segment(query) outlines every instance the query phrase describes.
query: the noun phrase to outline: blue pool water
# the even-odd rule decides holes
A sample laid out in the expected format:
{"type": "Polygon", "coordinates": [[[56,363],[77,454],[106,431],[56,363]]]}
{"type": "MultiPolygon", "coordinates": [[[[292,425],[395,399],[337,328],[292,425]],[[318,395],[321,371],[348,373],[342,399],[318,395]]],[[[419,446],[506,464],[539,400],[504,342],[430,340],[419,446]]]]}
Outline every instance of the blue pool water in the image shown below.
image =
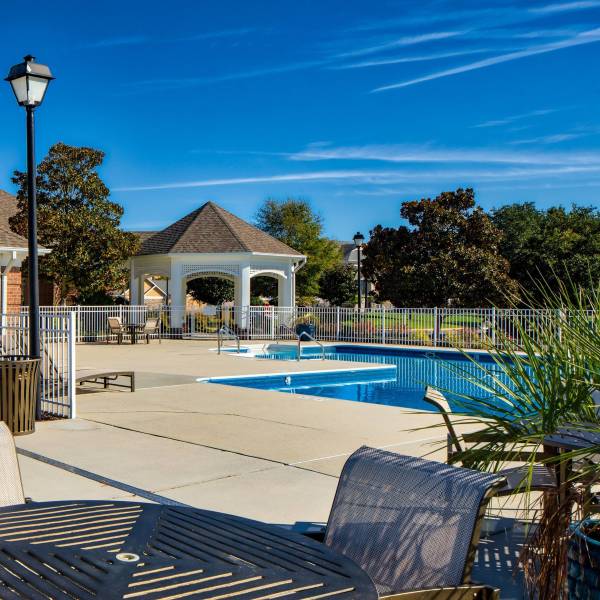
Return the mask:
{"type": "MultiPolygon", "coordinates": [[[[480,389],[452,373],[444,364],[453,363],[474,373],[478,368],[458,352],[448,351],[434,352],[430,351],[355,345],[326,346],[325,359],[367,363],[372,366],[389,365],[390,369],[363,369],[340,372],[320,372],[247,377],[219,378],[209,379],[211,383],[280,391],[293,394],[309,395],[426,410],[431,410],[431,406],[423,402],[423,394],[426,385],[435,385],[461,393],[481,395],[480,389]]],[[[256,357],[277,360],[294,360],[296,350],[294,346],[270,345],[266,352],[256,357]]],[[[302,348],[302,359],[321,359],[321,349],[311,346],[302,348]]],[[[487,353],[471,353],[477,362],[485,363],[488,369],[494,369],[494,363],[487,353]]],[[[451,393],[449,399],[452,405],[453,399],[451,393]]]]}

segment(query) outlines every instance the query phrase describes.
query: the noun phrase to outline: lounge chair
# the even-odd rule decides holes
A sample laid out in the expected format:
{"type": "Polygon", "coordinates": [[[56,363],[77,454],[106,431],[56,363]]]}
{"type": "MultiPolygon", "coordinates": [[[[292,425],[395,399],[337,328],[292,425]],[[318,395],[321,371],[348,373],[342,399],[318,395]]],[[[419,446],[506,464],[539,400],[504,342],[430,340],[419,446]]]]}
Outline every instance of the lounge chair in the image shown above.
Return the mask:
{"type": "Polygon", "coordinates": [[[147,344],[149,344],[150,338],[151,335],[158,334],[159,343],[161,343],[160,332],[160,322],[159,318],[153,317],[147,319],[142,330],[141,334],[146,337],[147,344]]]}
{"type": "Polygon", "coordinates": [[[350,456],[343,467],[324,536],[324,543],[351,559],[370,575],[382,599],[407,600],[491,599],[498,598],[498,591],[487,586],[471,584],[470,577],[479,537],[481,523],[488,501],[503,484],[503,477],[362,446],[350,456]]]}
{"type": "MultiPolygon", "coordinates": [[[[497,496],[506,496],[518,492],[519,488],[524,487],[524,482],[531,474],[531,481],[526,486],[529,491],[549,491],[557,488],[555,472],[553,467],[540,464],[536,464],[532,467],[527,465],[508,468],[499,471],[498,475],[503,476],[506,480],[504,487],[497,492],[497,496]]],[[[451,420],[452,410],[445,396],[440,392],[428,386],[424,396],[424,401],[434,406],[441,414],[448,431],[447,438],[447,459],[449,464],[457,462],[457,458],[464,452],[464,448],[451,420]]],[[[530,457],[519,454],[516,458],[527,460],[530,457]]],[[[467,433],[462,439],[470,440],[467,433]]]]}
{"type": "Polygon", "coordinates": [[[76,371],[76,383],[82,385],[87,382],[90,383],[102,384],[105,389],[110,386],[129,389],[131,392],[135,392],[135,373],[132,371],[85,369],[80,369],[76,371]],[[120,377],[129,378],[129,384],[117,383],[120,377]]]}
{"type": "Polygon", "coordinates": [[[0,420],[0,507],[22,504],[26,501],[24,495],[21,476],[16,451],[13,435],[6,424],[0,420]]]}
{"type": "MultiPolygon", "coordinates": [[[[107,318],[110,335],[116,335],[118,344],[122,343],[124,337],[127,333],[126,327],[123,324],[120,317],[109,317],[107,318]]],[[[109,343],[110,336],[107,336],[106,342],[109,343]]]]}

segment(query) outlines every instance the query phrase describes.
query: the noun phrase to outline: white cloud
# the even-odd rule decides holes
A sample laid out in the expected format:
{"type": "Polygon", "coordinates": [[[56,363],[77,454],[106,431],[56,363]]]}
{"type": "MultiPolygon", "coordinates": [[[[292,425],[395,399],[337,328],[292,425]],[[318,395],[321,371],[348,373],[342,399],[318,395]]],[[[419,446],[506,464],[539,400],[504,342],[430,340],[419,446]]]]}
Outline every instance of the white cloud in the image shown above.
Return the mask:
{"type": "Polygon", "coordinates": [[[567,48],[593,43],[600,41],[600,28],[596,28],[578,34],[566,40],[535,46],[528,49],[496,56],[453,68],[437,72],[410,80],[378,87],[372,90],[372,92],[382,92],[406,87],[433,80],[493,66],[499,64],[532,56],[556,51],[567,48]]]}
{"type": "Polygon", "coordinates": [[[415,182],[421,185],[425,182],[436,181],[462,185],[476,185],[479,180],[500,181],[509,181],[517,179],[547,179],[571,175],[600,174],[600,160],[597,164],[583,165],[537,165],[530,167],[522,167],[475,169],[462,167],[457,169],[388,170],[357,170],[319,171],[248,177],[197,180],[126,186],[113,188],[115,192],[135,192],[213,187],[267,183],[277,184],[301,181],[306,182],[340,182],[350,185],[358,184],[389,185],[406,182],[415,182]]]}
{"type": "Polygon", "coordinates": [[[335,69],[351,69],[404,63],[421,62],[435,60],[467,55],[491,52],[490,48],[482,48],[478,49],[473,49],[448,52],[433,53],[424,55],[410,56],[359,62],[336,66],[335,69]]]}
{"type": "Polygon", "coordinates": [[[548,14],[568,12],[590,9],[600,7],[600,0],[581,0],[583,1],[578,1],[562,3],[557,3],[529,9],[529,12],[537,14],[548,14]]]}
{"type": "Polygon", "coordinates": [[[454,148],[446,149],[427,146],[415,147],[399,145],[368,145],[364,146],[334,147],[311,147],[290,156],[290,160],[303,161],[338,160],[373,161],[400,163],[462,163],[485,164],[571,165],[600,165],[600,154],[596,153],[527,152],[497,149],[481,148],[458,149],[454,148]]]}
{"type": "Polygon", "coordinates": [[[474,126],[477,128],[483,128],[500,126],[514,123],[514,122],[535,117],[542,116],[556,112],[562,109],[541,109],[515,115],[500,118],[500,119],[489,120],[474,126]]]}
{"type": "Polygon", "coordinates": [[[536,137],[527,139],[517,140],[510,142],[513,145],[542,144],[554,144],[579,138],[585,135],[584,133],[563,133],[559,134],[554,134],[536,137]]]}
{"type": "Polygon", "coordinates": [[[423,34],[410,36],[406,36],[381,44],[361,48],[342,53],[336,55],[336,58],[346,58],[371,54],[402,47],[429,42],[460,36],[466,33],[466,31],[459,30],[455,31],[448,31],[434,32],[423,34]]]}

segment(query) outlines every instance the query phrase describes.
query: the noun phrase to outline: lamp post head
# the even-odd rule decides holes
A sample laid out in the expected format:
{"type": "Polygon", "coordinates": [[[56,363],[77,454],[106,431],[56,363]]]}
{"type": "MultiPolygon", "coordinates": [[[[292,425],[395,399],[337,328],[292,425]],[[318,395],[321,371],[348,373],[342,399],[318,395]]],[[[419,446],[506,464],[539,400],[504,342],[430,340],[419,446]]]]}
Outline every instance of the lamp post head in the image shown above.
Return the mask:
{"type": "Polygon", "coordinates": [[[362,233],[358,232],[354,235],[353,240],[354,242],[356,247],[359,248],[363,243],[365,239],[362,233]]]}
{"type": "Polygon", "coordinates": [[[37,107],[42,103],[49,83],[54,78],[51,73],[49,67],[35,62],[35,58],[30,55],[26,55],[23,62],[13,66],[5,80],[10,83],[17,101],[20,106],[29,107],[37,107]]]}

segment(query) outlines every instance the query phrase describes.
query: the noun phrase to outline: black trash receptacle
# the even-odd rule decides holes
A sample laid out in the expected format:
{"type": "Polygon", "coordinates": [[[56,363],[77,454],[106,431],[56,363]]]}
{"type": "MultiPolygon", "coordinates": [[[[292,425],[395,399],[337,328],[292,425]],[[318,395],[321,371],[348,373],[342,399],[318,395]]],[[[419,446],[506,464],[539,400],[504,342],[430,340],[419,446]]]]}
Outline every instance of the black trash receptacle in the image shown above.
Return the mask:
{"type": "Polygon", "coordinates": [[[32,434],[35,430],[36,401],[40,372],[40,359],[19,355],[0,355],[0,420],[4,421],[14,435],[32,434]]]}

